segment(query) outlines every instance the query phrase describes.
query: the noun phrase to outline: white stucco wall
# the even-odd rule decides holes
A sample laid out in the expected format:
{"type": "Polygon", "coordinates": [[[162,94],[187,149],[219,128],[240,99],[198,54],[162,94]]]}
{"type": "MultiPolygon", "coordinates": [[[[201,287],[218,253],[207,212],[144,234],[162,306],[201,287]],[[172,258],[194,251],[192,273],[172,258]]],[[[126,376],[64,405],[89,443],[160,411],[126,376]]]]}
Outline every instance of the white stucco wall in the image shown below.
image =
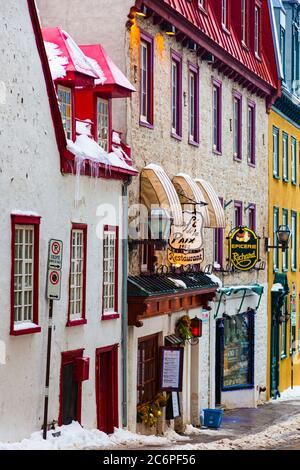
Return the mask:
{"type": "MultiPolygon", "coordinates": [[[[0,441],[18,440],[41,428],[43,416],[43,397],[46,361],[47,315],[48,302],[45,297],[48,242],[50,238],[58,238],[64,241],[61,302],[54,302],[54,329],[53,333],[49,407],[49,422],[59,417],[59,381],[62,351],[85,348],[84,355],[90,357],[90,379],[83,383],[82,406],[82,425],[96,428],[95,373],[95,350],[100,347],[119,343],[121,335],[121,319],[106,321],[101,321],[102,275],[102,244],[96,233],[97,225],[116,224],[112,210],[108,211],[105,218],[95,215],[100,204],[110,204],[115,208],[121,235],[122,231],[120,208],[121,182],[110,180],[81,177],[82,201],[78,208],[74,206],[75,176],[61,176],[60,163],[42,68],[38,54],[26,0],[9,0],[1,4],[2,21],[0,27],[1,70],[0,75],[1,89],[6,91],[0,102],[0,184],[1,190],[0,211],[1,239],[0,262],[0,283],[1,287],[0,308],[1,315],[0,328],[0,339],[5,345],[6,352],[5,365],[0,361],[0,441]],[[42,216],[40,230],[40,261],[39,322],[42,328],[41,333],[17,337],[10,336],[11,230],[10,214],[15,209],[23,211],[33,211],[42,216]],[[68,287],[70,263],[70,231],[72,221],[88,224],[86,315],[88,325],[66,328],[68,304],[68,287]]],[[[119,257],[119,308],[121,312],[121,248],[120,244],[119,257]]],[[[121,352],[119,348],[119,395],[121,404],[121,352]]]]}

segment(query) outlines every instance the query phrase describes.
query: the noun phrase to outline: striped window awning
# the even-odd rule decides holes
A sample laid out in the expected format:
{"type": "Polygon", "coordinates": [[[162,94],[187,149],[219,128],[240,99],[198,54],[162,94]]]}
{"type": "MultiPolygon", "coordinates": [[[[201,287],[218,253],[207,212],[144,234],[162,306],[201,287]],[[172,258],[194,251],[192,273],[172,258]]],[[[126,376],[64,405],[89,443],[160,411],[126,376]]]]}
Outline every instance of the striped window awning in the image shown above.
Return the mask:
{"type": "Polygon", "coordinates": [[[188,175],[183,173],[179,173],[173,178],[172,182],[176,190],[181,204],[185,204],[196,203],[200,206],[196,209],[203,214],[204,222],[204,226],[207,227],[209,223],[209,217],[208,206],[205,205],[201,206],[201,203],[206,203],[206,200],[199,187],[193,179],[188,175]]]}
{"type": "Polygon", "coordinates": [[[176,191],[170,179],[162,168],[156,164],[149,164],[141,171],[141,202],[146,206],[149,211],[157,206],[168,211],[173,218],[175,226],[182,226],[182,211],[180,201],[176,191]]]}
{"type": "Polygon", "coordinates": [[[201,179],[195,179],[196,182],[199,189],[203,196],[202,198],[207,204],[206,208],[208,217],[205,223],[205,228],[225,228],[226,223],[224,210],[222,206],[219,198],[217,194],[211,184],[205,180],[201,179]]]}

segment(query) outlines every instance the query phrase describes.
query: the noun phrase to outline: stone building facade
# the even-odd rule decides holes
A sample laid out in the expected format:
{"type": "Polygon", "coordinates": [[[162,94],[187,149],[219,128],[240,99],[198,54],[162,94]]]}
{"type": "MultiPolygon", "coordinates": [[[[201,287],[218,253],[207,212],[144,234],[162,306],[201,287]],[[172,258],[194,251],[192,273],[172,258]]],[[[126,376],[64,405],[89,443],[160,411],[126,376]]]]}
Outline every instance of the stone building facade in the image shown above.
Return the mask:
{"type": "MultiPolygon", "coordinates": [[[[277,74],[271,32],[268,2],[262,2],[264,31],[261,38],[260,58],[255,57],[253,23],[255,2],[249,2],[251,21],[247,35],[248,47],[240,44],[240,10],[230,10],[230,28],[225,32],[219,19],[221,2],[207,2],[206,11],[198,11],[198,2],[183,2],[181,6],[168,1],[116,1],[109,9],[99,1],[77,1],[70,7],[66,1],[52,1],[50,6],[47,1],[39,0],[39,5],[43,26],[58,24],[70,31],[79,42],[100,40],[138,90],[128,103],[118,107],[116,118],[121,123],[126,122],[126,137],[130,143],[135,167],[140,173],[149,164],[155,163],[163,168],[171,180],[177,173],[187,173],[192,179],[202,178],[210,182],[217,195],[223,200],[226,223],[223,233],[221,269],[213,269],[221,281],[214,303],[209,303],[211,310],[207,317],[205,306],[200,305],[195,309],[186,308],[186,312],[191,318],[196,314],[203,319],[203,333],[198,346],[185,346],[184,383],[181,399],[183,423],[199,424],[199,411],[206,407],[215,407],[217,388],[219,388],[219,404],[229,407],[242,406],[255,406],[264,396],[259,394],[266,384],[267,326],[267,272],[265,268],[266,256],[262,245],[260,256],[262,263],[249,272],[233,271],[227,265],[227,237],[239,217],[239,224],[247,226],[255,220],[255,232],[262,238],[268,234],[268,129],[267,108],[277,92],[277,74]],[[219,359],[216,355],[217,330],[238,313],[245,313],[256,310],[254,317],[255,327],[252,336],[253,356],[252,361],[253,375],[247,387],[232,387],[225,391],[215,379],[219,359]],[[153,126],[140,126],[141,54],[141,32],[153,39],[153,126]],[[172,84],[171,77],[172,51],[176,52],[182,63],[182,134],[179,139],[172,136],[171,94],[172,84]],[[199,67],[199,143],[195,145],[189,143],[189,64],[199,67]],[[222,85],[222,152],[213,151],[213,89],[216,82],[222,85]],[[241,101],[241,159],[234,158],[234,96],[239,96],[241,101]],[[255,109],[255,165],[247,160],[249,102],[255,109]],[[222,40],[217,43],[205,29],[205,21],[221,32],[222,40]],[[187,3],[196,18],[201,18],[202,27],[188,15],[187,3]],[[250,288],[257,284],[265,291],[261,297],[250,288]],[[175,37],[166,34],[166,27],[175,26],[175,37]],[[255,215],[250,222],[250,211],[254,207],[255,215]],[[261,70],[271,70],[267,78],[261,70]],[[137,15],[146,7],[144,16],[137,15]],[[97,18],[96,12],[101,10],[101,18],[97,18]],[[84,19],[82,28],[78,18],[84,19]],[[121,34],[111,34],[116,30],[121,34]],[[225,286],[228,290],[222,295],[225,286]]],[[[163,346],[165,337],[173,333],[178,319],[185,313],[185,308],[146,319],[142,327],[129,326],[128,390],[137,389],[137,355],[139,340],[150,335],[158,335],[158,344],[163,346]]],[[[202,270],[216,263],[214,244],[217,233],[211,227],[204,230],[204,258],[202,270]]],[[[129,252],[129,274],[140,275],[141,250],[138,248],[129,252]]],[[[136,394],[128,394],[128,412],[130,429],[136,430],[136,394]]],[[[140,202],[141,187],[137,178],[130,187],[130,203],[140,202]]]]}

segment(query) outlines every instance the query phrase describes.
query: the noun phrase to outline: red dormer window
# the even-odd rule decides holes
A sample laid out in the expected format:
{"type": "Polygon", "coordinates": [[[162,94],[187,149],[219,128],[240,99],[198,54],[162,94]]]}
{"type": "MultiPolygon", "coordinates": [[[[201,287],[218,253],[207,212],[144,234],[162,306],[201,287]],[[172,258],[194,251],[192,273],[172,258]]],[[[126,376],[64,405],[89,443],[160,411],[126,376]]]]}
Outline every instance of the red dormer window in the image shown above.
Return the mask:
{"type": "Polygon", "coordinates": [[[222,8],[221,17],[222,27],[227,30],[229,29],[229,20],[228,22],[229,16],[229,0],[222,0],[222,8]]]}
{"type": "Polygon", "coordinates": [[[246,45],[247,45],[248,39],[247,35],[248,29],[247,12],[248,10],[248,0],[241,0],[241,39],[243,44],[246,45]]]}
{"type": "Polygon", "coordinates": [[[198,0],[198,5],[199,9],[204,10],[206,9],[206,0],[198,0]]]}
{"type": "Polygon", "coordinates": [[[97,98],[97,142],[105,151],[109,152],[109,100],[101,98],[97,98]]]}
{"type": "Polygon", "coordinates": [[[57,93],[60,111],[62,119],[64,129],[65,133],[67,139],[72,140],[73,133],[72,110],[72,92],[71,88],[63,87],[65,86],[58,85],[57,89],[57,93]]]}

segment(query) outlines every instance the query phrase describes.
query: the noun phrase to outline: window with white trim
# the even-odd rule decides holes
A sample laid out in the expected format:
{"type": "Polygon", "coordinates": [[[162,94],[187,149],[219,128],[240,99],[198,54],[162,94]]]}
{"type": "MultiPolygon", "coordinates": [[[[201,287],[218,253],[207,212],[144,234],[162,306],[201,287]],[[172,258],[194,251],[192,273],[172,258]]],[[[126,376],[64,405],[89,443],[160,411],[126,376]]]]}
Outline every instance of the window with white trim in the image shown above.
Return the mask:
{"type": "Polygon", "coordinates": [[[33,225],[16,225],[15,228],[14,251],[14,323],[33,322],[33,318],[34,272],[34,253],[35,231],[33,225]]]}
{"type": "Polygon", "coordinates": [[[274,178],[279,178],[279,170],[280,172],[279,165],[279,130],[277,127],[273,126],[273,174],[274,178]]]}
{"type": "Polygon", "coordinates": [[[241,38],[243,43],[246,44],[247,42],[247,0],[241,0],[241,38]]]}
{"type": "Polygon", "coordinates": [[[66,138],[72,140],[72,93],[70,88],[64,87],[58,84],[57,92],[59,107],[61,115],[66,138]]]}
{"type": "Polygon", "coordinates": [[[85,233],[83,229],[73,228],[71,234],[71,259],[70,282],[69,314],[70,321],[82,319],[84,316],[84,303],[85,275],[84,271],[85,263],[85,233]]]}
{"type": "MultiPolygon", "coordinates": [[[[279,227],[279,208],[277,207],[273,207],[273,242],[274,246],[278,246],[277,231],[279,227]]],[[[278,248],[274,248],[273,253],[273,268],[276,272],[279,268],[279,250],[278,248]]]]}
{"type": "Polygon", "coordinates": [[[103,310],[104,314],[109,314],[118,313],[117,296],[117,291],[118,287],[117,282],[117,262],[118,258],[117,254],[118,248],[117,244],[118,242],[118,231],[117,227],[106,227],[104,231],[103,246],[103,310]]]}
{"type": "Polygon", "coordinates": [[[101,98],[97,98],[97,141],[100,146],[107,152],[108,151],[109,133],[109,101],[101,98]]]}
{"type": "Polygon", "coordinates": [[[282,148],[283,156],[282,154],[283,181],[287,182],[289,179],[289,137],[287,133],[283,132],[282,135],[282,148]]]}

